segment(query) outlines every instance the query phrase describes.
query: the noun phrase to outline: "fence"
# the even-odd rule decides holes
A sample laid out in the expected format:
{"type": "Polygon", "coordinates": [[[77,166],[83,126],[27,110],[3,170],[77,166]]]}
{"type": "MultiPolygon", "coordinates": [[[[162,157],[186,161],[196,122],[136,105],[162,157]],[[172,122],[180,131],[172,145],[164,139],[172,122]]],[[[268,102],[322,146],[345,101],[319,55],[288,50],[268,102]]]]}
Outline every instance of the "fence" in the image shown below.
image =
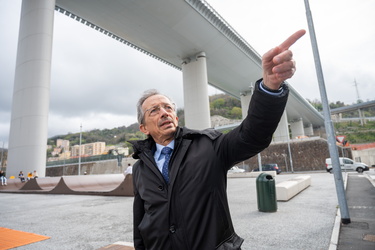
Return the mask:
{"type": "MultiPolygon", "coordinates": [[[[115,159],[119,159],[120,156],[122,160],[123,155],[94,155],[96,156],[91,156],[81,157],[81,163],[90,162],[101,161],[115,159]]],[[[46,163],[47,167],[51,167],[64,165],[71,164],[78,164],[79,160],[79,158],[69,158],[71,159],[67,159],[55,161],[51,161],[46,163]]]]}

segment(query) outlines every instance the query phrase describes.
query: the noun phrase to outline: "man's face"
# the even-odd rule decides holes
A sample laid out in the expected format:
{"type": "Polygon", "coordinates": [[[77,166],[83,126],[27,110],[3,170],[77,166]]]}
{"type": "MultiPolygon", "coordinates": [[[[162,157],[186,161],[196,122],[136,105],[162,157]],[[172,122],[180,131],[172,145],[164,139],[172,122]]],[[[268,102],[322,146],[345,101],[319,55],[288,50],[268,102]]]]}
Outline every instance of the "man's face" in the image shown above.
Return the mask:
{"type": "Polygon", "coordinates": [[[171,103],[169,99],[162,95],[153,95],[146,99],[143,104],[142,107],[144,113],[144,117],[143,122],[140,126],[140,131],[147,135],[149,135],[154,139],[156,143],[163,145],[167,145],[173,138],[175,132],[178,125],[178,117],[176,116],[175,105],[171,103]]]}

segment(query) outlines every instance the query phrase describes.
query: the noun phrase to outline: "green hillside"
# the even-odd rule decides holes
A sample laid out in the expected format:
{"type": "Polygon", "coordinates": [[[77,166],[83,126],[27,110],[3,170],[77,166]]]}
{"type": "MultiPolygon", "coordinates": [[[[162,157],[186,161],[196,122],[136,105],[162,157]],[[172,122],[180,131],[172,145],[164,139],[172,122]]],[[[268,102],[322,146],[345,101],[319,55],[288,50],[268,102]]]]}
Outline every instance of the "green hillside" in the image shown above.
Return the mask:
{"type": "Polygon", "coordinates": [[[336,135],[342,135],[346,136],[346,140],[351,144],[361,144],[366,143],[375,142],[375,121],[368,121],[363,125],[362,126],[360,122],[356,122],[350,121],[351,122],[346,122],[334,123],[335,131],[336,131],[336,135]]]}
{"type": "MultiPolygon", "coordinates": [[[[366,143],[375,142],[375,121],[366,121],[366,123],[362,125],[359,121],[346,121],[344,122],[334,123],[334,127],[335,129],[336,135],[342,135],[346,136],[346,140],[351,144],[359,144],[366,143]]],[[[363,117],[375,117],[375,107],[366,108],[361,110],[363,117]]],[[[349,112],[342,113],[342,118],[355,118],[359,117],[358,111],[353,111],[349,112]]],[[[329,103],[330,109],[340,108],[346,106],[343,102],[338,101],[335,103],[329,103]]],[[[308,100],[318,111],[322,112],[322,103],[317,100],[312,101],[308,100]]],[[[357,103],[363,103],[360,99],[357,103]]]]}
{"type": "MultiPolygon", "coordinates": [[[[82,132],[82,144],[100,141],[106,142],[107,145],[117,145],[130,146],[126,141],[133,140],[144,139],[145,137],[139,130],[137,122],[127,127],[125,126],[109,129],[96,129],[89,131],[82,132]]],[[[338,135],[345,135],[350,143],[362,143],[375,142],[375,121],[369,121],[362,127],[359,122],[350,122],[334,123],[335,129],[338,135]]],[[[241,119],[242,114],[240,101],[237,99],[231,96],[223,94],[209,96],[211,115],[219,115],[229,119],[241,119]]],[[[69,140],[71,146],[79,144],[79,133],[70,133],[66,135],[58,135],[48,139],[48,145],[55,146],[56,144],[56,139],[62,139],[69,140]]],[[[375,108],[369,108],[362,111],[366,117],[375,117],[375,108]]],[[[184,126],[184,113],[183,109],[179,109],[178,112],[179,122],[180,126],[184,126]]],[[[329,104],[331,108],[343,107],[345,103],[337,102],[329,104]]],[[[319,110],[321,110],[321,103],[316,100],[314,101],[308,101],[319,110]]],[[[357,112],[343,114],[343,117],[359,117],[357,112]]]]}

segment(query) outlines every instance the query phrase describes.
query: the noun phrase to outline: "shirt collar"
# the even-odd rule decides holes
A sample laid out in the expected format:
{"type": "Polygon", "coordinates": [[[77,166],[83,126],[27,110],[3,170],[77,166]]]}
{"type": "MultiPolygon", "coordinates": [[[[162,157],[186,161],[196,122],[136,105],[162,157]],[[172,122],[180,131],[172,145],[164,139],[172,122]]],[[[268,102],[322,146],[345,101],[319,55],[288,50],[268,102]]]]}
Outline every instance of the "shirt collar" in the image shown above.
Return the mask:
{"type": "MultiPolygon", "coordinates": [[[[161,145],[156,143],[156,150],[154,154],[154,158],[159,160],[161,159],[159,159],[161,155],[161,151],[165,146],[161,145]]],[[[172,148],[173,149],[174,149],[174,145],[175,141],[173,140],[166,146],[172,148]]]]}

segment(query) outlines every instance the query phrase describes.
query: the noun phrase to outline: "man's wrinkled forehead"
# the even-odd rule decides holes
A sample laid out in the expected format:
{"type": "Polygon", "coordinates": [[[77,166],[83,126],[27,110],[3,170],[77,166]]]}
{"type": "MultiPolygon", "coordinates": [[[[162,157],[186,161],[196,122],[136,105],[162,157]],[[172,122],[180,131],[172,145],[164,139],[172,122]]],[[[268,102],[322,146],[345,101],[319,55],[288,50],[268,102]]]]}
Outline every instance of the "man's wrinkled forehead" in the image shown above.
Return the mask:
{"type": "Polygon", "coordinates": [[[154,95],[147,98],[144,102],[142,106],[143,109],[148,108],[152,106],[155,106],[161,104],[172,104],[168,97],[164,96],[165,95],[157,94],[159,95],[154,95]]]}

